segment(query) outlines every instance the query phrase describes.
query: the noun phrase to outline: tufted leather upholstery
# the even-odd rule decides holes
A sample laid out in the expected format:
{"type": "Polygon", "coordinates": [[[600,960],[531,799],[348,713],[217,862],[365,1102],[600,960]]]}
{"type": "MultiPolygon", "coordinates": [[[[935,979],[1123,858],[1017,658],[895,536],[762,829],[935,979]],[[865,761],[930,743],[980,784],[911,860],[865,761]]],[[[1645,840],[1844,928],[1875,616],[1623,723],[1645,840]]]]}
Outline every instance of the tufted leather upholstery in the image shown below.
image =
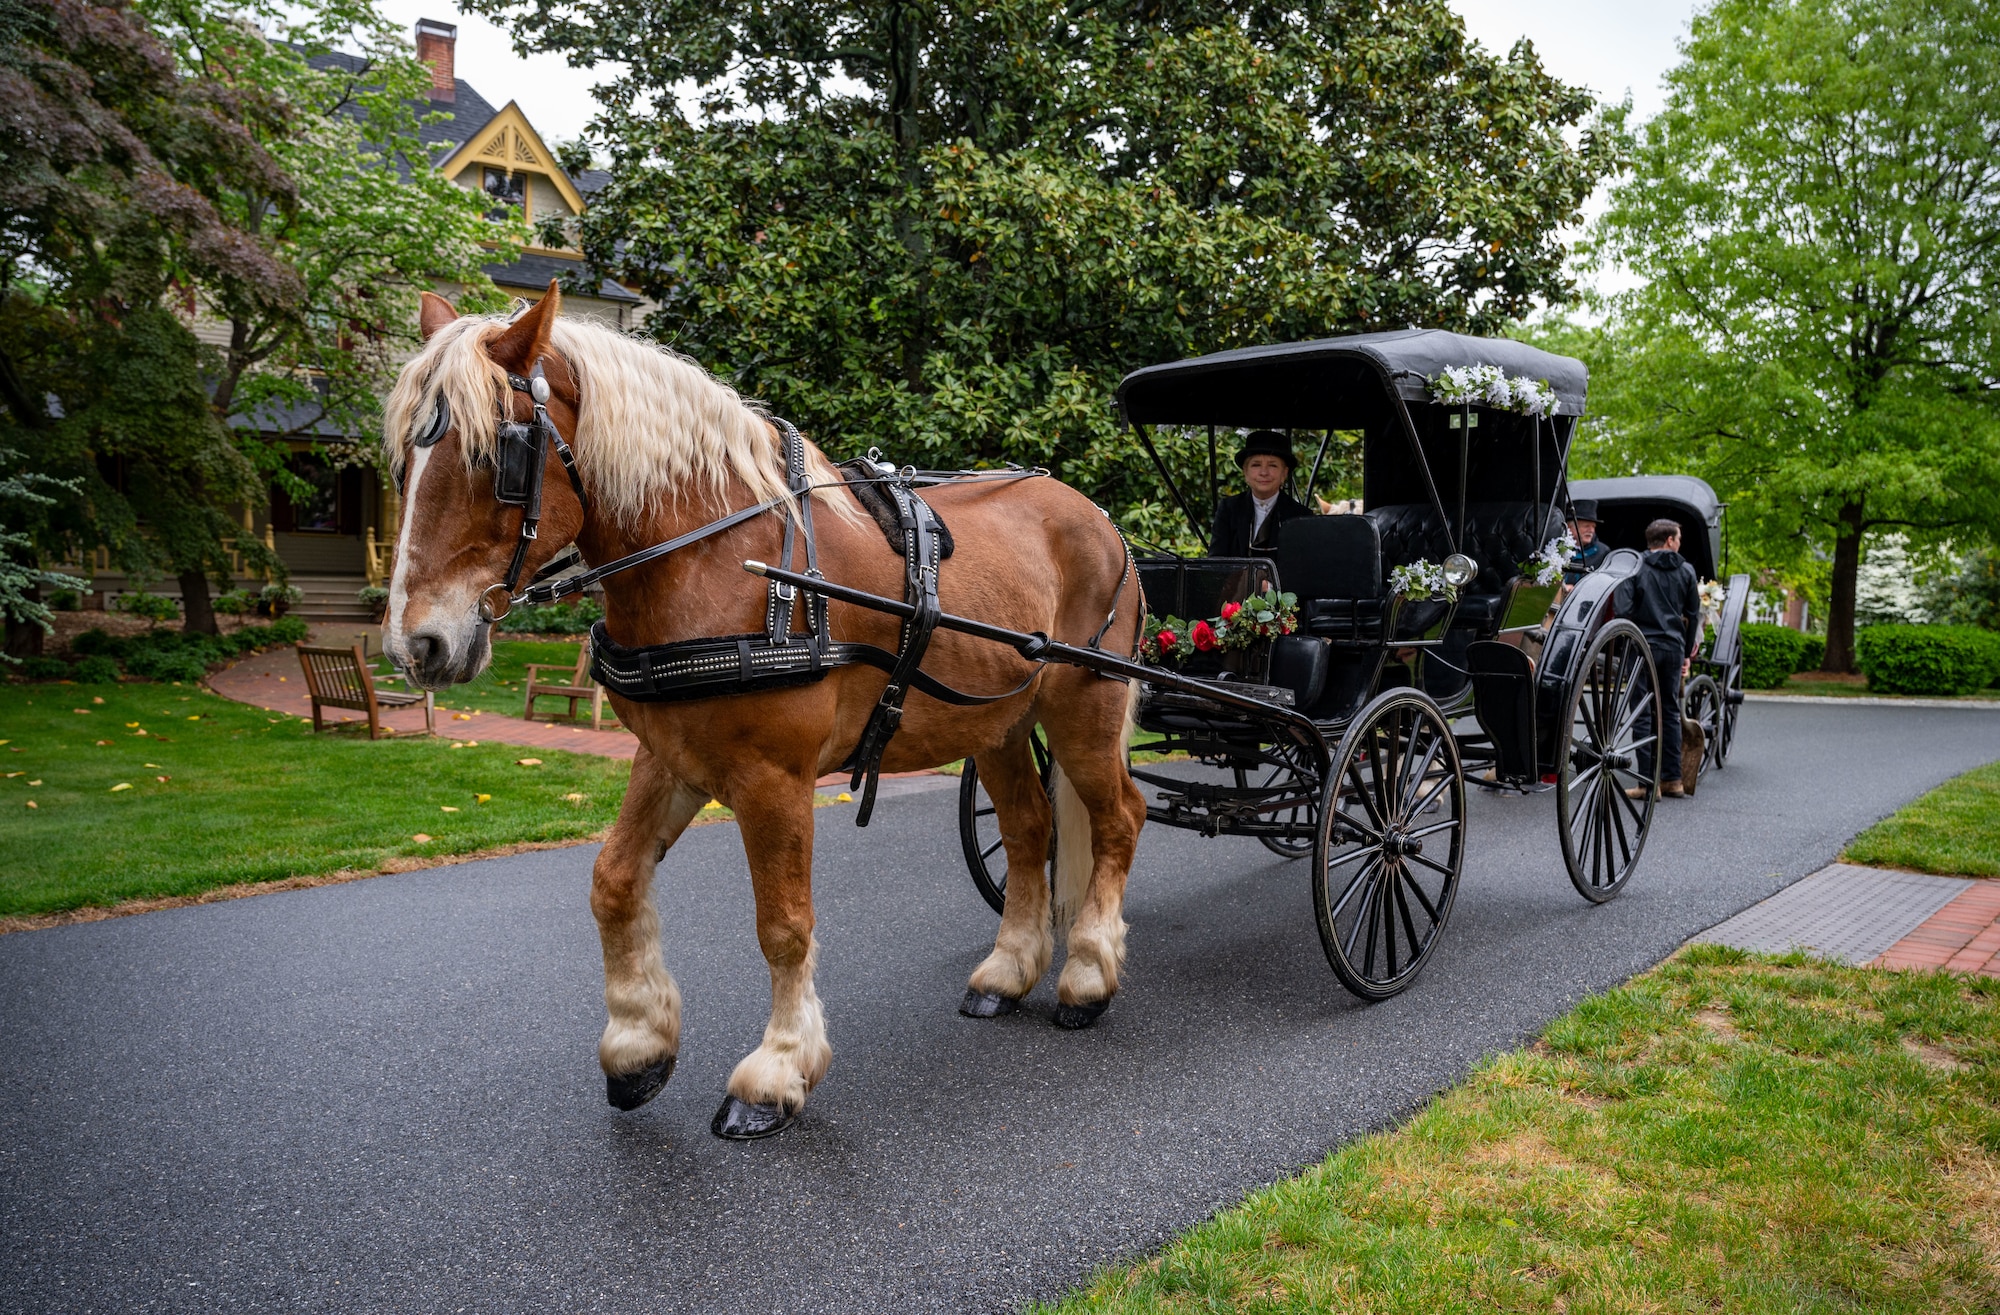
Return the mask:
{"type": "MultiPolygon", "coordinates": [[[[1528,533],[1536,509],[1529,503],[1468,503],[1466,540],[1460,547],[1479,564],[1479,576],[1461,594],[1453,628],[1468,628],[1489,636],[1499,626],[1510,597],[1506,585],[1518,574],[1518,566],[1563,530],[1561,516],[1549,510],[1542,535],[1528,533]]],[[[1422,559],[1440,563],[1452,550],[1450,535],[1434,508],[1426,503],[1372,508],[1365,515],[1379,527],[1384,569],[1422,559]]]]}
{"type": "MultiPolygon", "coordinates": [[[[1536,509],[1525,503],[1470,503],[1467,507],[1467,535],[1461,548],[1479,564],[1479,577],[1465,592],[1472,595],[1500,595],[1520,565],[1563,529],[1560,514],[1549,511],[1543,534],[1531,535],[1528,530],[1536,509]]],[[[1385,569],[1423,559],[1440,563],[1452,550],[1450,534],[1432,506],[1423,503],[1372,508],[1364,514],[1379,527],[1385,569]]]]}

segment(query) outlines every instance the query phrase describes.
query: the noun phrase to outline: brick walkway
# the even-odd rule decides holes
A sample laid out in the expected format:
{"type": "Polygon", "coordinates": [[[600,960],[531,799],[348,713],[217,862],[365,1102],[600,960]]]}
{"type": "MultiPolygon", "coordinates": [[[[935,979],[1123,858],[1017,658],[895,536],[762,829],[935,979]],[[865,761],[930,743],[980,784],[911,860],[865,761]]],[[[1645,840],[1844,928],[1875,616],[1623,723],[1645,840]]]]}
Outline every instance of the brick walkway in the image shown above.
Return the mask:
{"type": "MultiPolygon", "coordinates": [[[[529,721],[488,712],[455,713],[440,709],[435,712],[437,734],[455,740],[483,741],[598,755],[629,760],[636,756],[637,739],[625,730],[597,731],[563,722],[529,721]]],[[[285,647],[254,654],[209,677],[208,685],[222,696],[254,706],[311,718],[311,704],[295,649],[285,647]]],[[[956,787],[956,777],[928,771],[884,774],[879,794],[884,798],[921,789],[956,787]]],[[[342,647],[366,640],[367,650],[383,668],[377,632],[347,626],[315,627],[312,642],[342,647]]],[[[381,723],[398,735],[424,734],[424,720],[421,708],[383,709],[381,723]]],[[[340,709],[324,709],[323,722],[366,722],[366,714],[340,709]]],[[[815,784],[824,789],[846,790],[849,777],[843,772],[824,776],[815,784]]]]}
{"type": "Polygon", "coordinates": [[[1776,954],[1798,949],[1850,964],[1889,968],[1942,969],[2000,977],[2000,881],[1938,876],[1834,864],[1692,939],[1776,954]]]}
{"type": "Polygon", "coordinates": [[[1875,966],[1892,968],[1939,969],[2000,978],[2000,881],[1978,881],[1873,961],[1875,966]]]}

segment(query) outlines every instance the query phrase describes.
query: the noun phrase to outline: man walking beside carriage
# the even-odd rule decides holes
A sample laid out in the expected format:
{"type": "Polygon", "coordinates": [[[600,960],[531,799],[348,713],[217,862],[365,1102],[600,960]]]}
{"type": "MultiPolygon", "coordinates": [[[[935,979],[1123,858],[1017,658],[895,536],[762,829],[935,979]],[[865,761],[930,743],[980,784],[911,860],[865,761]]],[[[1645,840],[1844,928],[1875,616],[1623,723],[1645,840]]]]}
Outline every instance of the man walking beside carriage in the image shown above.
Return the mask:
{"type": "MultiPolygon", "coordinates": [[[[1670,519],[1651,521],[1646,530],[1647,550],[1637,571],[1619,585],[1614,597],[1615,613],[1636,623],[1647,640],[1658,675],[1662,706],[1668,710],[1658,734],[1663,753],[1660,794],[1664,797],[1684,797],[1682,750],[1682,686],[1700,641],[1702,612],[1699,585],[1694,567],[1680,555],[1681,527],[1670,519]]],[[[1652,714],[1649,706],[1638,720],[1638,735],[1643,739],[1652,733],[1652,714]]],[[[1641,774],[1651,775],[1652,751],[1641,749],[1641,774]]],[[[1630,797],[1644,798],[1650,787],[1638,786],[1627,790],[1630,797]]]]}

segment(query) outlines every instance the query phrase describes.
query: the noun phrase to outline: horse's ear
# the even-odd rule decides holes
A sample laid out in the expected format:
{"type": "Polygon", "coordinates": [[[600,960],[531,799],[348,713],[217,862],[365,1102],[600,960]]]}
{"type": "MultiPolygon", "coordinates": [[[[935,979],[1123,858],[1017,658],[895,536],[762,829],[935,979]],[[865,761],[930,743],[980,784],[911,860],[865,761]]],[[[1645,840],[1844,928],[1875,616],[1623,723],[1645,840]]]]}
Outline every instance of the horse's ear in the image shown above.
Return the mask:
{"type": "Polygon", "coordinates": [[[552,279],[545,296],[526,310],[489,343],[488,352],[492,359],[504,368],[517,372],[525,372],[536,359],[547,352],[553,322],[560,312],[561,298],[557,281],[552,279]]]}
{"type": "Polygon", "coordinates": [[[424,291],[420,298],[420,330],[422,339],[427,342],[441,329],[458,318],[457,313],[448,300],[432,291],[424,291]]]}

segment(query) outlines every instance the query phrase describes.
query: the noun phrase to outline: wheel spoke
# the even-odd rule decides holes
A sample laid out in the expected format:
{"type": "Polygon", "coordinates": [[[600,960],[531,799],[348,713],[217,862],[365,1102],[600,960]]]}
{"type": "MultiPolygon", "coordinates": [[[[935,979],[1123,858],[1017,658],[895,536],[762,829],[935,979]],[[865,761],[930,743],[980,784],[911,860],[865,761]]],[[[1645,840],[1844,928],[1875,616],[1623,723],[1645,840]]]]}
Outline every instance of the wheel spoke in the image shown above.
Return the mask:
{"type": "Polygon", "coordinates": [[[1427,827],[1411,831],[1405,833],[1408,838],[1415,839],[1422,839],[1442,831],[1457,829],[1461,822],[1455,818],[1450,820],[1433,824],[1427,827]]]}
{"type": "Polygon", "coordinates": [[[1378,810],[1367,786],[1362,779],[1358,761],[1351,759],[1347,765],[1346,771],[1355,794],[1362,804],[1372,826],[1371,838],[1379,841],[1381,833],[1386,829],[1386,823],[1383,816],[1378,810]]]}
{"type": "MultiPolygon", "coordinates": [[[[1434,928],[1441,920],[1438,910],[1413,875],[1406,871],[1401,874],[1401,879],[1415,895],[1434,928]]],[[[1433,863],[1426,864],[1447,876],[1451,875],[1446,870],[1433,863]]],[[[1425,862],[1421,856],[1414,856],[1421,862],[1425,862]]]]}
{"type": "MultiPolygon", "coordinates": [[[[1328,915],[1329,922],[1336,921],[1356,891],[1370,881],[1369,869],[1381,860],[1380,850],[1361,850],[1355,852],[1369,854],[1373,862],[1357,872],[1354,878],[1345,889],[1339,901],[1333,905],[1328,915]]],[[[1348,948],[1351,957],[1351,936],[1348,948]]]]}
{"type": "MultiPolygon", "coordinates": [[[[1363,896],[1354,924],[1350,929],[1344,945],[1344,952],[1350,963],[1353,963],[1355,943],[1360,936],[1363,928],[1372,918],[1375,905],[1375,892],[1379,884],[1372,876],[1368,878],[1368,887],[1363,896]]],[[[1370,957],[1372,970],[1372,926],[1369,931],[1370,941],[1370,957]]]]}
{"type": "Polygon", "coordinates": [[[1407,777],[1407,786],[1402,795],[1405,818],[1421,810],[1422,805],[1412,805],[1410,798],[1423,788],[1424,782],[1430,777],[1431,769],[1443,748],[1442,739],[1433,731],[1419,770],[1407,777]]]}
{"type": "Polygon", "coordinates": [[[990,858],[994,853],[1002,848],[1004,844],[1004,837],[995,840],[992,844],[985,847],[980,851],[982,859],[990,858]]]}
{"type": "Polygon", "coordinates": [[[1414,862],[1426,867],[1447,878],[1452,878],[1451,870],[1420,854],[1409,854],[1404,857],[1414,862]]]}

